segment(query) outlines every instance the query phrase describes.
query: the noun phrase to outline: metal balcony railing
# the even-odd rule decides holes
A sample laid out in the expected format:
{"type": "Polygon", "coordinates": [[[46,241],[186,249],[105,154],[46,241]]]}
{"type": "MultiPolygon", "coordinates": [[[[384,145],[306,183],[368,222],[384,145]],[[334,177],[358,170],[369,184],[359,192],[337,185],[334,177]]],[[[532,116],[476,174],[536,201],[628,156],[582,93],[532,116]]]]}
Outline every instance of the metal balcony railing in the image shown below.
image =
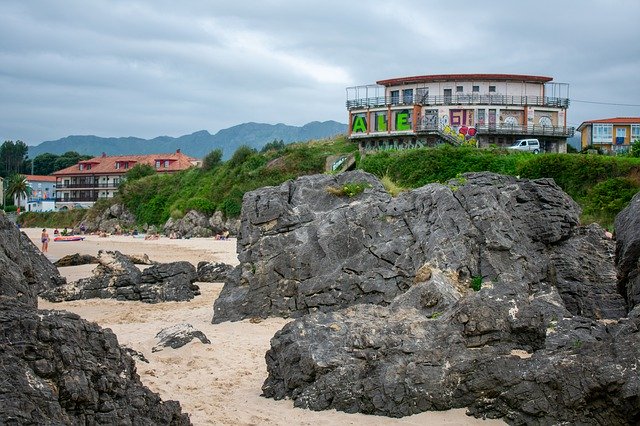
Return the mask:
{"type": "Polygon", "coordinates": [[[119,183],[102,183],[87,182],[83,183],[58,184],[55,188],[59,190],[62,189],[79,189],[86,188],[90,189],[99,188],[117,188],[119,185],[119,183]]]}
{"type": "Polygon", "coordinates": [[[86,196],[64,197],[60,197],[56,198],[56,202],[62,202],[60,203],[69,202],[93,202],[97,200],[97,195],[95,196],[86,196]]]}
{"type": "Polygon", "coordinates": [[[539,106],[559,108],[568,108],[570,102],[568,98],[547,97],[535,96],[515,96],[495,94],[457,94],[448,96],[407,96],[401,97],[391,96],[351,99],[346,101],[347,110],[406,105],[436,106],[445,105],[497,105],[520,106],[539,106]]]}
{"type": "MultiPolygon", "coordinates": [[[[489,124],[487,125],[478,125],[474,126],[478,134],[492,135],[490,134],[503,135],[549,136],[562,137],[573,137],[575,129],[573,127],[557,126],[527,125],[507,125],[489,124]]],[[[416,132],[437,133],[442,132],[445,128],[440,124],[431,124],[422,122],[417,124],[416,132]]]]}

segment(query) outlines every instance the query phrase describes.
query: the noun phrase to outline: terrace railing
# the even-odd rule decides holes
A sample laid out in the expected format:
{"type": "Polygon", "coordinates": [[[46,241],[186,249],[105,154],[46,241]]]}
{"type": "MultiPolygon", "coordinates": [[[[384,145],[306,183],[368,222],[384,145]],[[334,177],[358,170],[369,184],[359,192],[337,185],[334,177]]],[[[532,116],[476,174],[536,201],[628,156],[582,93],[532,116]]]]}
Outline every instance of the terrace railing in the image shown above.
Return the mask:
{"type": "MultiPolygon", "coordinates": [[[[527,125],[507,125],[490,124],[486,125],[476,125],[475,128],[478,134],[501,134],[506,135],[541,136],[564,137],[573,137],[575,129],[573,127],[557,126],[527,125]]],[[[435,124],[422,122],[417,124],[416,132],[438,133],[444,131],[444,126],[440,124],[435,124]]]]}
{"type": "Polygon", "coordinates": [[[437,106],[444,105],[499,105],[522,106],[540,106],[560,108],[568,108],[569,104],[569,98],[564,98],[533,96],[517,96],[494,94],[456,94],[448,96],[406,96],[402,97],[392,96],[351,99],[346,101],[346,105],[349,110],[357,109],[403,105],[437,106]]]}

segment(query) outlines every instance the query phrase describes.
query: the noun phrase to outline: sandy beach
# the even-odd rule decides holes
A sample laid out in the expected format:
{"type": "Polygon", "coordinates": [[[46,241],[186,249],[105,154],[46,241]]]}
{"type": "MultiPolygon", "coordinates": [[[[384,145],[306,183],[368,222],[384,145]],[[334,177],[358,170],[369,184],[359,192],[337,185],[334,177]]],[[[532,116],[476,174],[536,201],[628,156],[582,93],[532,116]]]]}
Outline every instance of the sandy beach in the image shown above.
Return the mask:
{"type": "MultiPolygon", "coordinates": [[[[295,408],[291,400],[277,401],[261,397],[261,386],[267,375],[264,356],[272,336],[288,322],[284,319],[272,318],[257,323],[246,321],[211,324],[214,302],[222,288],[223,283],[198,283],[203,294],[188,302],[172,302],[153,304],[98,299],[72,302],[52,303],[40,299],[39,304],[40,309],[68,310],[113,331],[121,344],[144,354],[149,363],[136,360],[137,369],[143,383],[166,400],[171,399],[180,401],[184,411],[189,413],[194,425],[390,425],[443,425],[504,424],[498,421],[483,421],[466,416],[464,409],[424,413],[399,419],[328,411],[317,412],[295,408]],[[153,353],[152,348],[157,342],[155,336],[161,329],[180,323],[188,323],[205,334],[212,344],[203,344],[197,339],[182,348],[174,349],[169,348],[153,353]]],[[[215,261],[238,265],[235,239],[221,241],[210,238],[144,240],[130,236],[111,236],[104,238],[88,234],[82,242],[50,242],[47,256],[52,262],[66,255],[75,253],[97,255],[99,250],[117,250],[126,254],[147,254],[152,261],[165,262],[184,260],[196,265],[201,261],[215,261]]],[[[90,275],[95,265],[59,268],[62,275],[70,282],[90,275]]],[[[22,229],[40,249],[41,229],[22,229]]]]}

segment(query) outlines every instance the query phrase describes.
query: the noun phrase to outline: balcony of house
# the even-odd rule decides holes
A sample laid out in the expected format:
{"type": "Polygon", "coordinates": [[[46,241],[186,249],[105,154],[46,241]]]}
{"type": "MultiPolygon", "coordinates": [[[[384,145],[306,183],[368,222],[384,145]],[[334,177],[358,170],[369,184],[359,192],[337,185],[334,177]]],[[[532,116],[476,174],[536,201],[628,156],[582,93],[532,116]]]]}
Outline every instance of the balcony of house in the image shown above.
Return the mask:
{"type": "MultiPolygon", "coordinates": [[[[479,125],[477,123],[474,127],[477,133],[481,135],[511,135],[534,136],[560,137],[565,138],[574,136],[574,127],[556,126],[530,125],[491,124],[479,125]]],[[[444,129],[443,125],[439,123],[435,124],[423,122],[416,125],[416,133],[436,133],[440,132],[444,129]]]]}
{"type": "Polygon", "coordinates": [[[58,197],[56,198],[56,202],[60,203],[64,203],[87,202],[94,202],[98,199],[96,195],[79,195],[77,196],[72,196],[64,197],[66,196],[58,197]]]}
{"type": "Polygon", "coordinates": [[[70,183],[65,183],[64,182],[56,184],[56,189],[60,190],[63,189],[115,189],[119,186],[119,182],[112,182],[104,183],[92,182],[70,183]]]}
{"type": "Polygon", "coordinates": [[[439,106],[446,105],[492,105],[515,106],[531,106],[561,108],[568,108],[570,99],[566,98],[533,96],[516,96],[496,94],[474,94],[460,94],[429,96],[420,96],[419,94],[415,96],[385,96],[349,99],[346,102],[347,109],[352,110],[403,105],[439,106]]]}

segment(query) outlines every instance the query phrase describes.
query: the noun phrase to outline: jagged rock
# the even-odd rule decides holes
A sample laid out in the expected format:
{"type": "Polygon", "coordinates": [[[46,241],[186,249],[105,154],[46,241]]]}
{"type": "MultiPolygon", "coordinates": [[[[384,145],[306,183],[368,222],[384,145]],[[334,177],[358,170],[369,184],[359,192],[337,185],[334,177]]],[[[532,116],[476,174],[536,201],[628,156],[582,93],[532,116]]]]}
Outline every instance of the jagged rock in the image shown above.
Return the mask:
{"type": "Polygon", "coordinates": [[[614,223],[616,238],[616,263],[619,275],[619,287],[626,300],[628,308],[631,309],[636,306],[640,305],[640,192],[633,197],[633,198],[627,207],[620,212],[616,218],[614,223]]]}
{"type": "Polygon", "coordinates": [[[190,342],[195,338],[199,339],[204,344],[209,344],[211,343],[204,333],[195,329],[191,324],[183,323],[162,329],[155,337],[155,338],[159,340],[158,344],[152,348],[152,352],[157,352],[162,350],[167,347],[177,349],[185,345],[190,342]]]}
{"type": "Polygon", "coordinates": [[[82,255],[77,253],[75,254],[67,255],[57,260],[54,264],[57,267],[65,267],[82,265],[89,264],[98,264],[99,262],[97,257],[90,255],[82,255]]]}
{"type": "Polygon", "coordinates": [[[607,243],[596,236],[600,230],[580,231],[578,226],[579,208],[551,179],[527,180],[487,173],[468,174],[445,185],[431,184],[392,198],[374,176],[360,171],[331,175],[304,176],[276,187],[264,188],[245,194],[238,240],[239,265],[231,272],[214,307],[213,322],[272,316],[297,317],[316,311],[328,312],[355,304],[370,303],[386,306],[412,286],[425,265],[452,273],[460,285],[469,285],[470,280],[513,281],[533,287],[547,281],[560,286],[562,299],[572,300],[565,308],[592,318],[618,318],[624,310],[624,301],[615,290],[613,261],[604,253],[592,256],[592,243],[600,250],[609,250],[607,243]],[[370,186],[353,197],[334,195],[351,182],[370,186]],[[580,268],[576,262],[587,256],[592,257],[586,268],[580,268]],[[575,262],[563,259],[564,255],[575,256],[575,262]]]}
{"type": "Polygon", "coordinates": [[[4,213],[0,211],[0,300],[7,299],[13,299],[32,307],[37,306],[37,296],[39,292],[62,285],[67,281],[60,275],[57,269],[40,251],[31,241],[28,236],[20,231],[15,224],[8,220],[4,213]]]}
{"type": "Polygon", "coordinates": [[[0,367],[2,371],[0,383],[0,417],[2,424],[46,424],[50,425],[93,424],[164,425],[190,425],[188,415],[182,413],[180,405],[177,401],[163,401],[141,383],[132,359],[118,344],[116,336],[111,332],[68,312],[39,310],[19,305],[16,301],[2,300],[0,304],[0,367]]]}
{"type": "Polygon", "coordinates": [[[130,255],[126,255],[129,259],[129,260],[135,264],[144,265],[152,265],[156,263],[152,261],[151,261],[147,254],[132,254],[130,255]]]}
{"type": "Polygon", "coordinates": [[[149,363],[148,359],[145,357],[143,353],[132,348],[127,347],[123,345],[121,345],[122,348],[124,352],[125,352],[133,358],[138,360],[142,362],[149,363]]]}
{"type": "Polygon", "coordinates": [[[204,214],[195,210],[191,210],[180,219],[176,219],[170,218],[165,224],[163,228],[163,234],[168,235],[175,234],[178,238],[209,237],[228,231],[232,234],[236,234],[239,222],[237,219],[225,219],[222,212],[217,211],[210,218],[204,214]]]}
{"type": "Polygon", "coordinates": [[[187,262],[176,262],[165,264],[157,264],[150,267],[141,272],[128,257],[117,251],[101,251],[98,254],[99,265],[95,269],[91,277],[51,289],[42,293],[42,297],[50,301],[55,302],[93,298],[114,298],[120,300],[133,300],[154,303],[166,301],[178,301],[189,300],[199,293],[198,287],[193,284],[197,276],[195,267],[187,262]]]}
{"type": "Polygon", "coordinates": [[[139,286],[137,288],[140,294],[140,300],[144,302],[153,303],[165,301],[184,301],[193,299],[193,297],[200,294],[199,287],[193,283],[196,281],[197,277],[196,269],[191,263],[184,261],[153,265],[143,271],[139,286]]]}
{"type": "MultiPolygon", "coordinates": [[[[119,233],[126,229],[133,228],[136,224],[135,216],[122,204],[114,204],[103,211],[101,215],[94,217],[92,212],[90,212],[83,218],[82,222],[85,226],[87,232],[101,231],[111,234],[119,233]]],[[[78,226],[74,230],[79,231],[78,226]]]]}
{"type": "Polygon", "coordinates": [[[226,279],[229,272],[233,270],[233,266],[220,262],[212,262],[200,261],[197,266],[197,282],[224,282],[226,279]]]}

